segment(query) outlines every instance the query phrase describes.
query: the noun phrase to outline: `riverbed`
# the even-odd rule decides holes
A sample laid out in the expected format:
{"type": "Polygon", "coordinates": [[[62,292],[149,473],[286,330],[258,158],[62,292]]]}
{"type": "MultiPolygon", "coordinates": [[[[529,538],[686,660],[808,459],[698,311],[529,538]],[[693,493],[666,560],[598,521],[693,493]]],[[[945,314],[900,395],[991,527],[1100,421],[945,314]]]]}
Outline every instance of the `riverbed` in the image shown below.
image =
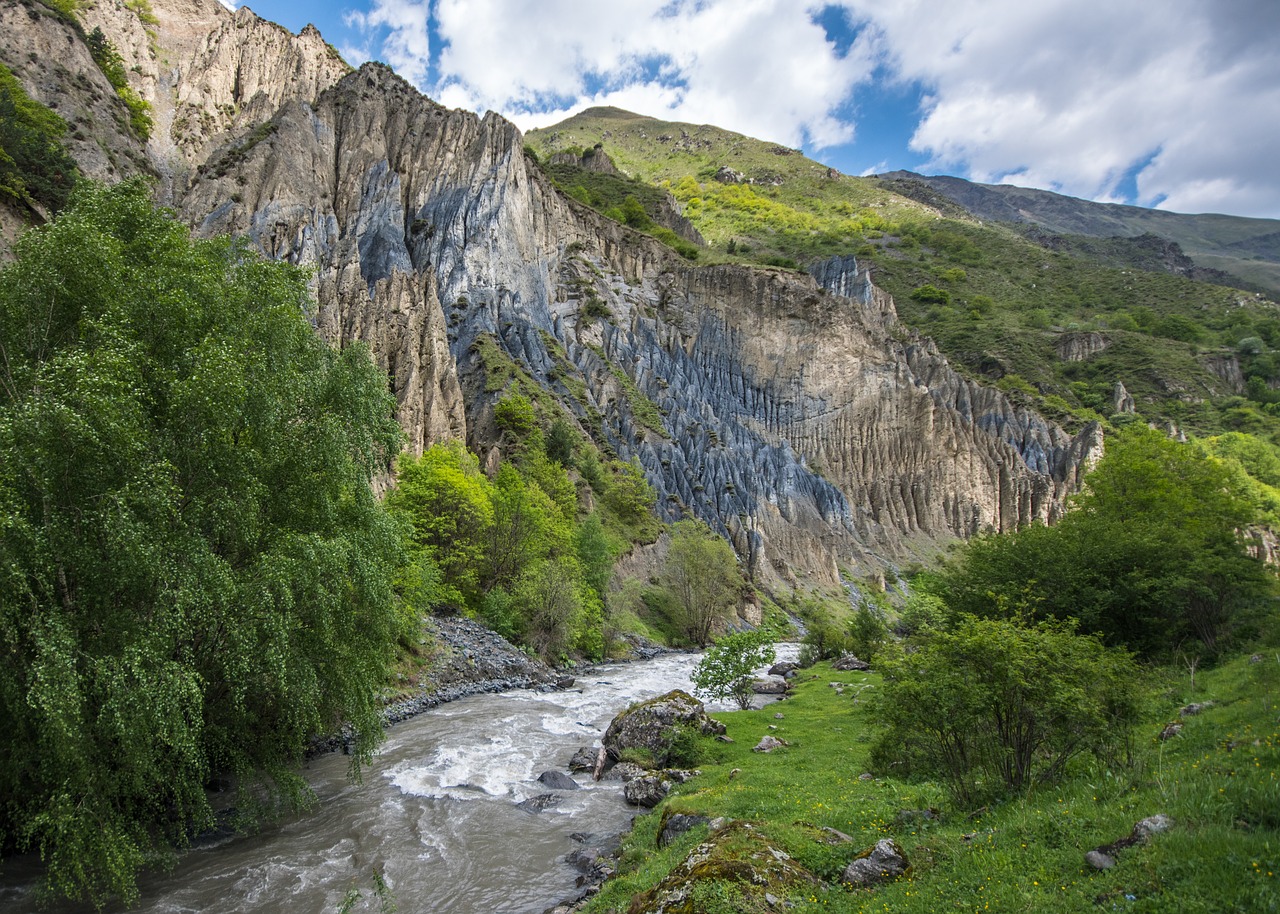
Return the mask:
{"type": "MultiPolygon", "coordinates": [[[[131,910],[157,914],[238,914],[254,910],[292,914],[337,914],[356,892],[362,896],[349,911],[380,911],[376,880],[382,880],[398,914],[539,914],[557,901],[576,896],[579,873],[564,858],[593,838],[625,831],[639,810],[624,803],[619,781],[593,782],[589,774],[574,775],[582,789],[558,792],[555,805],[535,813],[519,803],[552,792],[536,779],[544,770],[566,771],[570,756],[580,747],[598,745],[612,717],[631,703],[677,688],[691,690],[689,677],[699,655],[667,654],[651,660],[593,668],[566,691],[544,692],[522,690],[474,696],[439,706],[390,728],[382,750],[357,785],[347,778],[348,757],[335,753],[313,759],[303,773],[318,798],[314,809],[250,836],[231,837],[185,852],[171,872],[146,874],[140,879],[141,903],[131,910]]],[[[35,912],[29,861],[7,861],[0,877],[0,912],[35,912]]],[[[47,909],[60,914],[85,910],[65,905],[47,909]]]]}

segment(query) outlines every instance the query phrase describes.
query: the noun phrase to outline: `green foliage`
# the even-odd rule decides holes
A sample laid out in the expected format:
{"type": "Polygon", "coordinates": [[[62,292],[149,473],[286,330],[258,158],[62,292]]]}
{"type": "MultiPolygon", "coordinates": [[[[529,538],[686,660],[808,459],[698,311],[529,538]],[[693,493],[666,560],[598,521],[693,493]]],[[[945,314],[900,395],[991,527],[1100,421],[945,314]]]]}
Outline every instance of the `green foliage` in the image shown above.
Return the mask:
{"type": "Polygon", "coordinates": [[[64,146],[63,139],[67,131],[67,124],[51,110],[30,98],[12,72],[0,63],[0,199],[7,198],[20,204],[30,205],[37,204],[56,212],[65,205],[79,173],[76,165],[64,146]]]}
{"type": "Polygon", "coordinates": [[[677,623],[684,637],[698,646],[707,645],[716,626],[726,619],[739,602],[743,581],[733,551],[726,541],[716,535],[701,521],[685,520],[673,526],[671,544],[662,573],[663,584],[675,598],[679,613],[677,623]]]}
{"type": "Polygon", "coordinates": [[[755,631],[734,632],[719,638],[694,668],[691,678],[697,693],[711,699],[733,698],[743,711],[751,706],[755,670],[773,662],[775,655],[774,647],[766,634],[755,631]]]}
{"type": "Polygon", "coordinates": [[[1254,511],[1228,467],[1144,427],[1133,427],[1110,437],[1106,455],[1090,475],[1073,511],[1053,528],[1035,526],[1011,535],[980,537],[970,542],[936,578],[936,593],[953,612],[998,618],[1077,619],[1083,631],[1100,632],[1111,642],[1152,657],[1195,643],[1209,655],[1219,650],[1242,611],[1253,605],[1265,591],[1270,573],[1243,548],[1242,533],[1254,518],[1254,511]]]}
{"type": "Polygon", "coordinates": [[[876,697],[875,712],[885,727],[873,754],[881,766],[895,765],[899,773],[945,780],[958,802],[971,808],[992,797],[1061,779],[1071,759],[1085,752],[1111,762],[1123,757],[1129,733],[1138,715],[1137,669],[1126,654],[1105,648],[1097,639],[1074,635],[1066,625],[1045,623],[1030,629],[1007,621],[966,618],[951,631],[937,633],[919,651],[881,664],[885,684],[876,697]]]}
{"type": "Polygon", "coordinates": [[[888,627],[881,612],[868,602],[862,602],[855,611],[849,627],[849,645],[853,653],[861,659],[870,662],[878,655],[888,639],[889,634],[888,627]]]}
{"type": "Polygon", "coordinates": [[[373,497],[369,479],[387,465],[401,441],[384,377],[361,346],[338,352],[321,342],[309,325],[305,277],[290,266],[261,260],[228,239],[192,241],[186,228],[153,208],[145,185],[133,181],[108,189],[86,185],[53,223],[25,234],[0,278],[0,526],[0,686],[0,828],[6,847],[41,853],[53,892],[101,904],[113,896],[134,899],[137,867],[213,821],[204,788],[211,775],[230,775],[240,787],[243,818],[268,802],[300,803],[307,793],[293,771],[311,737],[351,725],[355,766],[367,760],[383,734],[376,697],[402,626],[391,585],[401,555],[395,526],[373,497]]]}
{"type": "Polygon", "coordinates": [[[126,106],[129,113],[129,127],[138,138],[145,140],[149,137],[153,124],[150,112],[150,104],[140,97],[128,82],[123,60],[118,51],[102,32],[100,28],[96,27],[84,39],[92,57],[126,106]]]}
{"type": "Polygon", "coordinates": [[[911,298],[922,303],[934,303],[946,305],[950,303],[951,299],[951,294],[946,290],[938,288],[931,284],[926,284],[918,287],[911,292],[911,298]]]}

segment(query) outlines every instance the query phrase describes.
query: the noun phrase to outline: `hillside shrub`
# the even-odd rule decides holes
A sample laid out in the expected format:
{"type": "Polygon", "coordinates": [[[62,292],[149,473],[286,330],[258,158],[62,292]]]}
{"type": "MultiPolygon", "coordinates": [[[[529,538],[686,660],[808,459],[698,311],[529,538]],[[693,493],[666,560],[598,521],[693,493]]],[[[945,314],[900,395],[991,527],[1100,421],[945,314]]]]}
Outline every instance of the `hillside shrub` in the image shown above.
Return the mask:
{"type": "Polygon", "coordinates": [[[874,712],[885,727],[873,751],[874,765],[896,775],[944,780],[958,805],[972,807],[999,796],[1058,780],[1075,757],[1086,753],[1116,764],[1128,758],[1130,733],[1139,713],[1138,671],[1127,653],[1105,647],[1097,638],[1075,635],[1067,623],[1044,623],[1027,628],[1010,621],[965,617],[954,630],[938,632],[916,652],[881,661],[884,684],[874,701],[874,712]]]}

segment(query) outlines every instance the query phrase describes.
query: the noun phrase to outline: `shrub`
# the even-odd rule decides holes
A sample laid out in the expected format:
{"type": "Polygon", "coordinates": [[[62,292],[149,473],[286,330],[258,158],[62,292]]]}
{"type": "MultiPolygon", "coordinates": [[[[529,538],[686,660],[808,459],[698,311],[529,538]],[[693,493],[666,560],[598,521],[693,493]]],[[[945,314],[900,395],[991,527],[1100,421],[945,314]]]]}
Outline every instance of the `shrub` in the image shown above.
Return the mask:
{"type": "Polygon", "coordinates": [[[756,669],[773,661],[775,652],[772,644],[764,633],[757,631],[746,631],[727,635],[719,639],[696,666],[691,677],[697,693],[713,699],[733,698],[742,710],[749,709],[753,693],[754,673],[756,669]]]}
{"type": "Polygon", "coordinates": [[[1137,669],[1127,653],[1104,647],[1097,638],[1074,635],[1066,623],[1045,623],[1030,629],[1007,621],[964,618],[954,631],[937,633],[921,651],[880,664],[885,679],[874,708],[886,727],[873,751],[877,764],[913,775],[943,779],[958,803],[973,806],[993,797],[1058,779],[1073,758],[1086,752],[1114,763],[1123,758],[1138,711],[1137,669]]]}
{"type": "Polygon", "coordinates": [[[926,284],[920,286],[913,290],[910,296],[913,299],[922,303],[950,304],[951,296],[947,290],[941,289],[931,284],[926,284]]]}

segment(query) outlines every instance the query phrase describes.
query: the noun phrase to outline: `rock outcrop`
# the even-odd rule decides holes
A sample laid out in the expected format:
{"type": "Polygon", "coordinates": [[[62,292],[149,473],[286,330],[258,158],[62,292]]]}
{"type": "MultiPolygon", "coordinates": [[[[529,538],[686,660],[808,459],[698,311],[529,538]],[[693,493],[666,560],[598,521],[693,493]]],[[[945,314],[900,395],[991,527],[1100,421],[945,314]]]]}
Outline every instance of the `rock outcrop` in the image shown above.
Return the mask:
{"type": "MultiPolygon", "coordinates": [[[[1096,426],[1072,436],[994,390],[958,376],[932,345],[901,327],[892,302],[850,256],[815,265],[808,275],[734,266],[695,267],[655,240],[614,223],[561,194],[524,153],[520,131],[497,115],[445,110],[378,63],[351,72],[312,28],[295,36],[242,8],[233,14],[214,0],[153,0],[154,34],[122,0],[104,0],[83,14],[119,47],[138,91],[153,103],[156,124],[143,163],[162,176],[162,196],[202,233],[242,233],[267,255],[313,270],[317,330],[338,345],[365,342],[389,377],[411,453],[442,440],[463,438],[484,454],[498,443],[490,413],[501,391],[488,382],[486,355],[498,357],[546,392],[582,430],[623,459],[640,461],[665,519],[696,515],[727,537],[760,583],[838,582],[843,569],[868,575],[950,538],[1055,519],[1101,446],[1096,426]]],[[[17,40],[6,34],[0,49],[8,61],[17,40]]]]}
{"type": "Polygon", "coordinates": [[[690,729],[707,736],[725,733],[724,725],[707,716],[702,702],[682,690],[674,690],[663,695],[632,706],[619,714],[612,720],[601,743],[612,758],[617,759],[628,750],[638,750],[651,758],[654,767],[664,767],[672,762],[672,752],[682,729],[690,729]]]}

